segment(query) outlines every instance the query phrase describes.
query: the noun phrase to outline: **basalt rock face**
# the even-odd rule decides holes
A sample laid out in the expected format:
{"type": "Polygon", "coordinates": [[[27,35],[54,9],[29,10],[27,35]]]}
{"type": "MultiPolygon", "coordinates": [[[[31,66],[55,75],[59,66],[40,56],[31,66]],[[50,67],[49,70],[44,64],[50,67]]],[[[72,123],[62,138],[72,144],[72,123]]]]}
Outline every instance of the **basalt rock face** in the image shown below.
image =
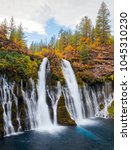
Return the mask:
{"type": "Polygon", "coordinates": [[[58,117],[58,124],[66,126],[72,126],[76,125],[75,121],[72,119],[66,107],[65,103],[64,96],[62,95],[59,100],[58,105],[57,113],[58,117]]]}

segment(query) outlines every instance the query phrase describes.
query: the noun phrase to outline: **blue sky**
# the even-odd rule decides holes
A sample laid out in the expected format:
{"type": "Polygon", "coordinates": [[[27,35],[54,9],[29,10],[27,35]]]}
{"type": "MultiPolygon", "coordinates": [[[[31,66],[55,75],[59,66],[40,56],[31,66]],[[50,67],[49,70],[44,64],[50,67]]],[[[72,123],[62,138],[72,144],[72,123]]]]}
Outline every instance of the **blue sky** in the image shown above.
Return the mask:
{"type": "Polygon", "coordinates": [[[114,13],[114,0],[27,0],[0,0],[2,5],[0,5],[0,22],[1,22],[6,18],[8,22],[9,22],[12,16],[14,17],[16,25],[18,25],[22,23],[26,37],[28,41],[28,45],[33,41],[39,42],[42,38],[43,40],[47,38],[48,42],[52,35],[58,35],[59,30],[62,28],[69,28],[73,29],[77,24],[79,24],[82,17],[87,16],[92,20],[93,25],[95,25],[95,21],[97,16],[97,13],[101,3],[104,1],[109,9],[111,14],[111,23],[112,29],[113,31],[114,13]]]}
{"type": "Polygon", "coordinates": [[[28,45],[29,46],[32,41],[39,42],[40,42],[41,38],[44,42],[45,41],[47,40],[47,42],[49,42],[51,38],[51,37],[55,35],[56,37],[56,39],[61,28],[67,30],[65,29],[69,28],[63,25],[58,25],[54,19],[49,19],[47,22],[45,29],[46,34],[39,34],[35,32],[36,33],[31,33],[25,32],[25,34],[28,45]]]}

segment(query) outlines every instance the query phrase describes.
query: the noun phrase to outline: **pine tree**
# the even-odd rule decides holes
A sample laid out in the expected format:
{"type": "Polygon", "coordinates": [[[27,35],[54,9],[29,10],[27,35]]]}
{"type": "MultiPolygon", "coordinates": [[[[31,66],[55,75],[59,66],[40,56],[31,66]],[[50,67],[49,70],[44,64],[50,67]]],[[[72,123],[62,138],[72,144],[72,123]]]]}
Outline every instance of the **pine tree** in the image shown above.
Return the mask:
{"type": "Polygon", "coordinates": [[[39,43],[40,50],[43,50],[41,49],[45,47],[43,40],[41,38],[41,41],[39,43]]]}
{"type": "Polygon", "coordinates": [[[32,41],[30,45],[29,49],[33,51],[34,49],[34,42],[32,41]]]}
{"type": "Polygon", "coordinates": [[[25,38],[22,25],[21,23],[18,27],[17,32],[17,39],[19,40],[23,40],[23,42],[25,38]]]}
{"type": "Polygon", "coordinates": [[[74,33],[74,37],[73,35],[74,39],[73,46],[76,47],[80,44],[80,42],[81,34],[79,30],[79,26],[77,24],[76,29],[74,33]]]}
{"type": "Polygon", "coordinates": [[[110,26],[109,22],[110,24],[109,16],[110,18],[110,13],[105,3],[103,1],[98,12],[96,23],[95,31],[95,35],[96,39],[99,39],[99,42],[102,44],[106,44],[107,40],[108,42],[108,37],[110,34],[110,26]]]}
{"type": "Polygon", "coordinates": [[[91,36],[91,41],[94,42],[95,40],[95,30],[93,26],[91,36]]]}
{"type": "Polygon", "coordinates": [[[10,25],[9,30],[10,32],[9,39],[13,41],[16,35],[16,27],[14,22],[14,18],[12,17],[10,21],[10,25]]]}
{"type": "Polygon", "coordinates": [[[29,49],[33,52],[40,51],[40,48],[39,43],[37,43],[33,41],[32,42],[29,49]]]}
{"type": "Polygon", "coordinates": [[[82,36],[86,38],[91,37],[92,24],[90,19],[86,16],[83,18],[82,18],[79,29],[80,29],[80,31],[82,35],[82,36]]]}
{"type": "Polygon", "coordinates": [[[0,33],[4,38],[8,38],[8,31],[7,20],[5,19],[0,26],[0,33]]]}
{"type": "Polygon", "coordinates": [[[58,47],[60,51],[63,51],[67,45],[68,44],[67,37],[67,32],[62,29],[59,31],[59,36],[58,47]]]}
{"type": "Polygon", "coordinates": [[[49,43],[49,48],[50,46],[51,50],[55,49],[56,37],[54,36],[56,35],[52,36],[49,43]]]}
{"type": "Polygon", "coordinates": [[[24,48],[28,47],[26,46],[26,42],[24,33],[23,28],[21,23],[16,29],[15,27],[15,32],[13,41],[19,45],[23,48],[24,48]]]}

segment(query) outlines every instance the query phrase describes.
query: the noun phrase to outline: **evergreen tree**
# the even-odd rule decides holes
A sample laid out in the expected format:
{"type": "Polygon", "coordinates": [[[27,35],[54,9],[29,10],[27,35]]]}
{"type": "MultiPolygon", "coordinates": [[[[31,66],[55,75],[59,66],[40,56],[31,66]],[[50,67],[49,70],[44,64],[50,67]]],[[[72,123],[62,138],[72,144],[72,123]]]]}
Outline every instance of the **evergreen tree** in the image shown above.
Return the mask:
{"type": "Polygon", "coordinates": [[[46,47],[42,39],[41,40],[39,43],[39,49],[42,50],[42,48],[46,47]]]}
{"type": "Polygon", "coordinates": [[[107,40],[108,42],[108,37],[110,34],[110,23],[109,25],[110,21],[109,19],[110,13],[105,3],[103,1],[98,12],[96,23],[95,32],[95,36],[97,40],[98,38],[101,44],[106,44],[107,40]]]}
{"type": "Polygon", "coordinates": [[[9,39],[13,41],[16,35],[16,27],[14,22],[14,18],[12,17],[10,21],[10,25],[9,30],[10,32],[9,39]]]}
{"type": "Polygon", "coordinates": [[[7,20],[5,19],[0,26],[0,33],[4,38],[8,38],[8,31],[7,20]]]}
{"type": "Polygon", "coordinates": [[[60,51],[63,51],[64,49],[67,45],[68,44],[67,39],[67,32],[62,29],[59,31],[59,36],[58,47],[60,51]]]}
{"type": "Polygon", "coordinates": [[[73,35],[74,39],[74,41],[73,46],[76,47],[80,44],[80,39],[81,35],[79,31],[79,26],[77,24],[76,29],[74,33],[74,37],[73,35]]]}
{"type": "Polygon", "coordinates": [[[49,48],[50,46],[51,50],[55,49],[56,37],[54,36],[56,35],[52,36],[49,43],[49,48]]]}
{"type": "Polygon", "coordinates": [[[82,35],[82,37],[86,37],[85,38],[91,37],[92,24],[90,19],[86,16],[83,18],[82,19],[80,25],[79,29],[80,27],[80,31],[82,35]]]}
{"type": "Polygon", "coordinates": [[[15,32],[13,41],[19,45],[23,48],[24,48],[28,47],[26,46],[26,42],[24,33],[23,28],[21,23],[16,29],[15,27],[15,32]]]}
{"type": "Polygon", "coordinates": [[[45,44],[41,38],[41,41],[40,42],[36,42],[32,41],[31,45],[30,43],[30,48],[28,48],[34,52],[43,50],[41,49],[43,48],[47,48],[46,42],[45,44]]]}
{"type": "Polygon", "coordinates": [[[33,51],[33,52],[41,50],[40,49],[40,48],[39,44],[33,41],[32,42],[29,49],[33,51]]]}
{"type": "Polygon", "coordinates": [[[67,45],[72,45],[73,43],[73,42],[72,39],[73,41],[72,36],[72,32],[69,28],[66,32],[66,41],[67,45]]]}
{"type": "Polygon", "coordinates": [[[95,30],[93,26],[91,36],[91,41],[94,42],[95,40],[95,30]]]}
{"type": "Polygon", "coordinates": [[[22,25],[21,23],[18,27],[17,32],[17,39],[19,40],[23,40],[24,42],[25,38],[22,25]]]}
{"type": "Polygon", "coordinates": [[[34,42],[32,41],[30,45],[29,49],[33,51],[34,49],[34,42]]]}

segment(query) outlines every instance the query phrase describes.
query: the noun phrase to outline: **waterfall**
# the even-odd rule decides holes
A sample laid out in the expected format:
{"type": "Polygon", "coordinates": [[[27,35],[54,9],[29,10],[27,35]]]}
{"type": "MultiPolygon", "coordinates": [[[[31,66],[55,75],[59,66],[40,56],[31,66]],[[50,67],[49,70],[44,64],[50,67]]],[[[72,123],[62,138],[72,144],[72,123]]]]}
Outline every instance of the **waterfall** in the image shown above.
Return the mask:
{"type": "Polygon", "coordinates": [[[88,85],[87,83],[84,83],[83,86],[79,87],[73,70],[69,61],[62,59],[62,68],[63,74],[67,85],[61,85],[60,81],[57,81],[57,84],[54,86],[48,86],[47,79],[48,74],[50,71],[50,65],[48,59],[44,58],[40,66],[40,70],[38,72],[38,81],[37,85],[30,77],[29,82],[25,82],[21,80],[21,87],[20,83],[10,82],[9,83],[5,77],[0,77],[0,113],[1,111],[0,118],[2,116],[3,121],[2,123],[4,130],[4,135],[6,136],[16,134],[16,132],[20,132],[26,130],[34,129],[51,130],[51,134],[58,126],[57,119],[58,105],[58,101],[63,94],[65,101],[65,105],[69,113],[71,118],[78,124],[88,123],[87,120],[88,118],[97,117],[108,118],[109,116],[108,109],[111,105],[113,101],[113,88],[111,82],[107,82],[103,84],[88,85]],[[51,110],[53,110],[53,117],[51,117],[51,110]]]}
{"type": "Polygon", "coordinates": [[[109,116],[108,109],[111,105],[113,101],[113,94],[111,93],[114,93],[110,90],[113,89],[111,87],[111,83],[109,82],[107,83],[105,83],[102,87],[100,91],[100,89],[96,91],[98,91],[98,100],[99,98],[99,97],[103,97],[103,101],[98,105],[103,104],[104,106],[105,107],[101,110],[98,110],[96,114],[96,116],[106,118],[110,117],[109,116]]]}
{"type": "Polygon", "coordinates": [[[82,124],[87,120],[85,119],[97,116],[96,117],[109,118],[108,109],[110,107],[113,100],[113,91],[109,91],[112,89],[111,84],[110,82],[103,84],[105,85],[100,85],[95,87],[91,86],[88,86],[88,84],[83,84],[85,85],[81,88],[79,88],[77,83],[75,75],[70,63],[66,60],[62,60],[62,69],[66,82],[67,86],[65,87],[63,87],[63,94],[65,99],[65,103],[68,111],[69,111],[71,118],[74,119],[77,124],[82,124]],[[103,109],[99,106],[102,105],[103,105],[103,109]]]}
{"type": "Polygon", "coordinates": [[[21,125],[19,112],[18,103],[18,99],[16,95],[15,95],[13,90],[14,88],[15,83],[14,85],[13,83],[11,90],[12,95],[13,95],[16,107],[16,118],[18,123],[18,127],[17,132],[23,131],[22,130],[22,129],[21,125]]]}
{"type": "MultiPolygon", "coordinates": [[[[87,117],[87,113],[88,113],[88,117],[90,117],[94,116],[95,112],[94,114],[93,103],[92,104],[93,101],[91,99],[90,92],[91,92],[89,87],[87,84],[87,87],[84,83],[83,90],[83,95],[84,97],[81,96],[84,101],[85,98],[85,104],[83,101],[84,115],[85,119],[87,117]]],[[[81,92],[82,94],[82,89],[81,92]]],[[[96,102],[96,99],[95,100],[96,102]]]]}
{"type": "Polygon", "coordinates": [[[57,86],[50,90],[48,86],[48,90],[47,91],[49,96],[51,100],[53,111],[53,115],[54,123],[53,121],[54,125],[57,125],[57,109],[58,101],[61,95],[61,84],[58,80],[57,85],[57,86]]]}
{"type": "Polygon", "coordinates": [[[39,129],[43,129],[50,128],[52,125],[49,109],[46,101],[46,77],[47,71],[51,70],[50,69],[49,62],[47,58],[44,58],[40,66],[40,69],[38,73],[38,78],[39,76],[38,83],[38,88],[37,86],[38,96],[37,111],[37,119],[38,127],[39,129]]]}
{"type": "Polygon", "coordinates": [[[84,84],[82,97],[82,101],[85,100],[84,104],[84,108],[86,111],[87,109],[86,114],[88,114],[88,117],[94,117],[94,116],[98,117],[107,118],[109,117],[108,110],[108,109],[111,105],[113,101],[113,94],[111,82],[108,82],[104,84],[100,86],[100,85],[95,87],[91,87],[91,85],[89,88],[88,84],[84,84]],[[100,108],[100,105],[103,105],[103,109],[100,108]]]}
{"type": "Polygon", "coordinates": [[[0,93],[1,97],[1,100],[3,109],[3,113],[4,127],[5,135],[10,135],[14,133],[15,133],[15,132],[12,122],[12,99],[11,95],[12,97],[11,93],[12,89],[12,85],[8,85],[8,84],[4,78],[0,79],[2,80],[2,84],[0,89],[1,95],[0,93]]]}
{"type": "Polygon", "coordinates": [[[36,120],[36,98],[35,87],[34,82],[30,77],[29,83],[31,87],[30,91],[28,88],[25,92],[23,89],[23,84],[21,81],[21,89],[23,98],[26,105],[25,112],[26,112],[26,116],[27,120],[26,118],[27,122],[26,120],[27,126],[28,131],[29,129],[33,129],[35,128],[37,123],[36,120]]]}
{"type": "Polygon", "coordinates": [[[69,61],[63,59],[62,62],[62,70],[66,81],[67,87],[67,89],[65,89],[66,91],[64,95],[66,95],[66,97],[65,97],[68,104],[67,103],[67,107],[69,111],[70,112],[72,117],[78,124],[83,120],[82,107],[81,101],[79,88],[77,82],[74,72],[69,61]],[[70,98],[69,96],[70,94],[70,98]]]}

